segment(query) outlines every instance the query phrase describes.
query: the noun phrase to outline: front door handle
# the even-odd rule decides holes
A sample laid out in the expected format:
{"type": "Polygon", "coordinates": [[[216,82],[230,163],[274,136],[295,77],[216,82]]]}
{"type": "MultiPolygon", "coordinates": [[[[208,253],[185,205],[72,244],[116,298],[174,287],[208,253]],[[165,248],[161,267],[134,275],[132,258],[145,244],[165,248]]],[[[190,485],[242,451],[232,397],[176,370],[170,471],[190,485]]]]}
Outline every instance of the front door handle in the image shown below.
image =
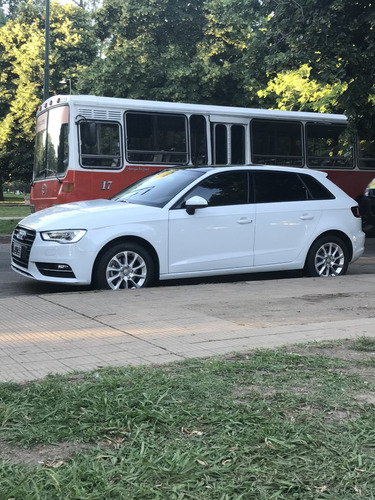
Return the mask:
{"type": "Polygon", "coordinates": [[[251,219],[243,217],[238,220],[237,221],[238,224],[249,224],[253,222],[253,219],[251,219]]]}
{"type": "Polygon", "coordinates": [[[309,214],[302,214],[300,217],[301,220],[311,220],[315,217],[313,215],[309,214]]]}

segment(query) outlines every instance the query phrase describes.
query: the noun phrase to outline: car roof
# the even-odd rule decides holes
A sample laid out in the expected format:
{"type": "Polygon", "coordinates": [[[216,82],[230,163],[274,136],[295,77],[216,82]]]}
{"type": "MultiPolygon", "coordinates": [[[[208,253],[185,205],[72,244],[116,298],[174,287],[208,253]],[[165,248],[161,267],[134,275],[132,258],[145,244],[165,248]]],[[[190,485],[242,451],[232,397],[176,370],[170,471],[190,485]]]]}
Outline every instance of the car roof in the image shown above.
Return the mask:
{"type": "Polygon", "coordinates": [[[312,170],[307,168],[297,167],[278,166],[266,165],[221,165],[189,166],[183,167],[176,165],[167,168],[172,168],[197,171],[203,172],[218,171],[242,170],[263,171],[280,171],[294,173],[309,174],[314,176],[327,177],[328,175],[327,173],[319,170],[312,170]]]}

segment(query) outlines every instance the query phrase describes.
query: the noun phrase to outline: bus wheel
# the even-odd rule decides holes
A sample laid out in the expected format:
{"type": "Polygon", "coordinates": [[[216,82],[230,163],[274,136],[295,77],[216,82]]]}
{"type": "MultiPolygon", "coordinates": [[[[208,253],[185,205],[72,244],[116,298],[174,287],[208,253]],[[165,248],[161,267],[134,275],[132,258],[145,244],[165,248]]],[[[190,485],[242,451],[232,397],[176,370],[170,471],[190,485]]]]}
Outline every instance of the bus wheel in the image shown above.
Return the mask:
{"type": "Polygon", "coordinates": [[[349,253],[346,244],[338,237],[330,235],[317,239],[311,247],[306,258],[305,271],[308,276],[320,276],[324,277],[344,275],[347,270],[349,262],[349,253]]]}
{"type": "Polygon", "coordinates": [[[148,252],[141,246],[135,243],[129,242],[115,244],[103,253],[98,263],[96,273],[96,284],[98,288],[105,289],[131,289],[149,286],[154,281],[154,264],[152,259],[148,252]]]}

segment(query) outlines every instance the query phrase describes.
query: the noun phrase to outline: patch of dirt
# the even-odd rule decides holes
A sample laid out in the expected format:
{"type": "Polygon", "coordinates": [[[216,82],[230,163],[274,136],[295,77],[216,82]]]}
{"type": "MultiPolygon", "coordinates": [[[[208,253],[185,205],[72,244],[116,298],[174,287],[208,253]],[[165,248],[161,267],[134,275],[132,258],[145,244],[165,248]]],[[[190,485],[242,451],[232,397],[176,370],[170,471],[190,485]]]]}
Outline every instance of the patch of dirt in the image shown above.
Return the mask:
{"type": "Polygon", "coordinates": [[[270,387],[266,390],[259,386],[255,385],[251,385],[246,387],[240,386],[237,387],[234,392],[235,399],[235,402],[239,404],[248,404],[248,399],[253,398],[266,398],[272,396],[276,393],[276,389],[270,387]]]}
{"type": "Polygon", "coordinates": [[[35,445],[30,448],[22,448],[0,440],[0,459],[12,463],[21,464],[38,465],[50,467],[61,465],[68,458],[78,451],[93,448],[94,444],[64,442],[54,445],[35,445]]]}
{"type": "Polygon", "coordinates": [[[355,394],[354,398],[357,402],[365,404],[371,404],[375,405],[375,394],[373,393],[360,393],[356,395],[355,394]]]}
{"type": "MultiPolygon", "coordinates": [[[[321,416],[326,424],[329,424],[357,417],[360,413],[353,410],[349,411],[337,410],[322,413],[322,410],[311,405],[307,405],[294,410],[287,410],[285,413],[285,417],[292,423],[300,417],[306,414],[317,415],[321,416]]],[[[239,404],[247,404],[250,397],[258,397],[263,399],[274,396],[278,391],[274,388],[270,388],[266,391],[258,385],[252,385],[247,387],[238,387],[235,392],[235,396],[240,399],[235,400],[239,404]]],[[[363,393],[355,397],[356,400],[363,403],[371,403],[371,399],[375,400],[375,395],[371,393],[363,393]]],[[[303,386],[299,387],[289,387],[287,391],[295,394],[307,394],[310,389],[308,386],[303,386]]]]}
{"type": "Polygon", "coordinates": [[[322,413],[321,409],[315,408],[309,405],[300,408],[296,411],[288,411],[286,414],[287,418],[292,422],[302,415],[305,414],[309,414],[322,416],[325,424],[331,424],[354,418],[358,416],[360,412],[350,411],[336,410],[322,413]]]}
{"type": "MultiPolygon", "coordinates": [[[[304,356],[324,356],[341,359],[348,361],[367,361],[375,358],[375,352],[363,351],[359,351],[355,349],[353,340],[349,340],[338,343],[329,343],[305,346],[289,346],[284,349],[289,353],[304,356]]],[[[293,421],[304,414],[321,415],[327,424],[338,422],[357,417],[360,413],[354,410],[346,411],[338,410],[322,413],[321,409],[308,405],[293,411],[288,411],[285,415],[288,420],[293,421]]],[[[250,398],[258,397],[263,399],[270,398],[276,394],[278,390],[273,387],[267,387],[266,391],[263,387],[254,384],[246,387],[238,386],[235,391],[236,402],[240,404],[246,404],[250,398]]],[[[340,373],[356,375],[369,384],[375,384],[375,367],[369,366],[348,366],[339,368],[340,373]]],[[[360,406],[370,404],[375,405],[375,393],[371,391],[368,392],[364,391],[353,396],[353,398],[360,406]]],[[[251,359],[251,353],[241,354],[237,354],[226,355],[225,359],[229,361],[245,361],[251,359]]],[[[295,394],[307,394],[310,390],[310,386],[295,386],[284,389],[295,394]]]]}
{"type": "MultiPolygon", "coordinates": [[[[349,367],[344,369],[345,373],[350,374],[356,375],[360,377],[364,380],[369,383],[375,383],[375,367],[349,367]]],[[[339,370],[342,371],[344,370],[339,370]]]]}
{"type": "Polygon", "coordinates": [[[375,352],[361,351],[355,350],[353,347],[353,340],[348,340],[338,344],[324,344],[324,343],[314,346],[288,346],[285,350],[289,353],[299,354],[303,356],[313,356],[317,355],[343,359],[348,361],[353,360],[368,360],[375,359],[375,352]]]}
{"type": "Polygon", "coordinates": [[[26,464],[34,466],[42,466],[50,468],[57,468],[64,464],[66,460],[70,458],[76,453],[80,451],[93,449],[98,447],[106,449],[118,448],[123,443],[124,438],[115,438],[97,443],[81,443],[63,442],[56,444],[49,444],[45,445],[41,444],[35,445],[29,448],[20,447],[0,440],[0,461],[6,461],[15,464],[26,464]]]}

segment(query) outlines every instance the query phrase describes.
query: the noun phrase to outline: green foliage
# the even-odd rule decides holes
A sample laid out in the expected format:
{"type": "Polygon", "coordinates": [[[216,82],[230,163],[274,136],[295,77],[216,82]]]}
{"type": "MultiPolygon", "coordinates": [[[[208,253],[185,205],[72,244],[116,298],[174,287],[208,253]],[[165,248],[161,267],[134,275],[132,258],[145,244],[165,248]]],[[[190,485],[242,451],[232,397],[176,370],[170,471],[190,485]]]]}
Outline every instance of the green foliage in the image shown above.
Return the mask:
{"type": "MultiPolygon", "coordinates": [[[[44,12],[42,6],[29,2],[19,6],[17,16],[8,20],[0,29],[0,182],[8,179],[10,172],[13,179],[31,180],[32,172],[35,117],[36,110],[42,99],[43,88],[44,44],[44,12]]],[[[73,84],[83,68],[92,62],[96,55],[96,41],[92,34],[89,14],[82,9],[69,5],[63,6],[53,3],[51,7],[50,36],[51,41],[50,62],[50,92],[59,91],[61,87],[60,80],[65,76],[71,77],[73,84]]]]}
{"type": "MultiPolygon", "coordinates": [[[[19,217],[17,220],[17,218],[13,219],[0,220],[0,235],[11,235],[13,231],[17,224],[23,217],[19,217]]],[[[30,211],[29,211],[27,215],[28,215],[30,211]]]]}
{"type": "Polygon", "coordinates": [[[197,0],[187,3],[183,0],[164,0],[160,2],[116,0],[103,2],[103,6],[96,14],[96,32],[103,45],[101,57],[83,75],[79,88],[81,92],[136,98],[166,100],[199,101],[199,82],[195,74],[192,81],[192,66],[195,67],[196,45],[201,40],[202,10],[201,1],[197,0]]]}
{"type": "Polygon", "coordinates": [[[309,0],[300,0],[296,2],[275,2],[271,0],[264,0],[263,5],[268,11],[269,16],[266,28],[266,37],[271,50],[266,60],[267,70],[270,74],[296,70],[306,63],[311,69],[311,77],[321,85],[347,85],[338,98],[334,111],[346,113],[356,126],[363,129],[371,122],[374,114],[373,99],[375,93],[373,69],[375,64],[375,9],[372,0],[318,0],[313,2],[309,0]]]}
{"type": "Polygon", "coordinates": [[[361,351],[371,352],[375,352],[375,340],[374,338],[363,335],[361,336],[360,336],[355,340],[353,348],[356,350],[361,351]]]}
{"type": "Polygon", "coordinates": [[[260,63],[263,57],[256,34],[260,33],[259,29],[261,14],[257,0],[244,0],[237,2],[230,0],[196,0],[187,3],[183,0],[164,0],[159,2],[120,0],[105,2],[95,17],[96,33],[103,43],[102,56],[84,74],[79,84],[81,92],[136,98],[181,101],[245,106],[259,101],[255,90],[265,76],[260,63]]]}
{"type": "MultiPolygon", "coordinates": [[[[285,2],[264,0],[104,0],[99,10],[97,0],[75,0],[74,5],[51,3],[50,36],[50,93],[65,93],[68,89],[58,82],[69,77],[73,92],[121,97],[302,110],[339,112],[348,114],[353,127],[359,128],[361,132],[372,129],[375,116],[375,81],[373,71],[375,64],[375,8],[371,0],[304,0],[285,2]]],[[[33,152],[35,111],[42,98],[44,55],[44,0],[0,0],[0,183],[10,176],[30,180],[33,152]]]]}
{"type": "Polygon", "coordinates": [[[258,104],[257,90],[266,79],[263,64],[266,49],[264,45],[261,27],[264,21],[264,13],[259,2],[255,0],[242,0],[234,2],[230,0],[208,0],[205,4],[205,16],[207,21],[204,30],[204,37],[199,47],[198,57],[203,63],[200,77],[203,81],[204,87],[209,94],[206,100],[216,104],[246,106],[258,104]]]}
{"type": "Polygon", "coordinates": [[[8,446],[10,453],[0,465],[0,491],[5,499],[122,499],[227,500],[231,499],[284,500],[346,499],[372,498],[375,486],[375,466],[373,455],[375,440],[373,402],[375,389],[373,360],[321,356],[310,346],[294,346],[284,350],[264,350],[152,367],[102,369],[86,373],[47,377],[43,380],[21,385],[12,383],[0,384],[0,452],[8,446]],[[45,449],[50,451],[42,459],[44,467],[38,464],[45,449]]]}
{"type": "Polygon", "coordinates": [[[310,78],[311,68],[305,64],[296,70],[277,74],[275,78],[269,81],[266,89],[258,91],[258,97],[269,99],[271,95],[274,101],[279,109],[286,110],[291,110],[310,111],[323,113],[328,112],[332,112],[337,109],[338,103],[342,95],[347,89],[348,85],[346,83],[320,84],[317,81],[310,78]]]}

